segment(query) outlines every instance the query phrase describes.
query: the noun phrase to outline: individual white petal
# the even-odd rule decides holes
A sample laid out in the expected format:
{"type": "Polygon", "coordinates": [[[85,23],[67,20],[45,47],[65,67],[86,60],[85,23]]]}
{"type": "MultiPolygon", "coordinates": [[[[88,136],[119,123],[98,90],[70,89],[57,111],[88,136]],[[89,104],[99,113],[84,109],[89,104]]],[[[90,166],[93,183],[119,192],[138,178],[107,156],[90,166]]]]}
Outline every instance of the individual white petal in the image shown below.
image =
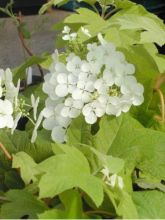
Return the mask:
{"type": "Polygon", "coordinates": [[[96,123],[97,119],[97,116],[92,112],[87,116],[85,116],[85,120],[88,124],[92,124],[96,123]]]}
{"type": "MultiPolygon", "coordinates": [[[[84,90],[81,96],[81,100],[85,103],[87,103],[91,101],[92,97],[90,93],[85,91],[84,90]]],[[[80,100],[80,97],[79,98],[80,100]]]]}
{"type": "Polygon", "coordinates": [[[103,37],[101,33],[98,34],[98,39],[101,44],[103,45],[107,44],[107,42],[103,37]]]}
{"type": "Polygon", "coordinates": [[[63,107],[63,109],[61,111],[61,116],[66,117],[68,117],[70,112],[70,108],[68,107],[63,107]]]}
{"type": "Polygon", "coordinates": [[[84,104],[85,103],[81,100],[74,100],[73,105],[74,108],[78,109],[82,109],[82,108],[84,104]]]}
{"type": "Polygon", "coordinates": [[[122,188],[123,190],[124,186],[123,178],[119,176],[117,178],[118,186],[121,190],[122,188]]]}
{"type": "Polygon", "coordinates": [[[6,127],[6,117],[5,117],[1,115],[0,116],[0,128],[2,128],[6,127]]]}
{"type": "Polygon", "coordinates": [[[31,96],[31,102],[33,110],[33,116],[35,121],[36,121],[37,115],[37,110],[39,103],[40,99],[38,96],[36,100],[33,94],[31,96]]]}
{"type": "Polygon", "coordinates": [[[91,33],[90,35],[89,30],[83,27],[81,27],[82,32],[86,35],[86,36],[91,37],[91,33]]]}
{"type": "Polygon", "coordinates": [[[71,40],[70,34],[65,34],[67,35],[62,36],[62,38],[64,41],[68,41],[71,40]]]}
{"type": "Polygon", "coordinates": [[[10,115],[6,115],[4,116],[6,119],[6,127],[11,128],[14,126],[14,121],[12,116],[10,115]]]}
{"type": "Polygon", "coordinates": [[[58,143],[64,143],[66,140],[66,129],[65,129],[60,126],[55,126],[57,127],[54,127],[52,131],[51,136],[54,141],[58,143]]]}
{"type": "Polygon", "coordinates": [[[16,116],[15,121],[14,119],[14,124],[11,131],[11,134],[13,134],[16,128],[19,121],[22,116],[22,112],[19,112],[16,116]]]}
{"type": "Polygon", "coordinates": [[[87,106],[86,104],[82,110],[83,115],[86,116],[87,116],[91,113],[92,109],[91,105],[89,104],[87,104],[87,106]]]}
{"type": "Polygon", "coordinates": [[[101,170],[101,174],[102,172],[104,176],[108,178],[110,174],[110,172],[107,166],[106,166],[101,170]]]}
{"type": "Polygon", "coordinates": [[[67,106],[71,107],[73,104],[73,99],[70,97],[69,97],[65,100],[65,104],[64,102],[65,106],[67,106]]]}
{"type": "Polygon", "coordinates": [[[66,25],[65,27],[64,25],[64,28],[62,32],[62,33],[66,34],[70,33],[71,29],[70,27],[66,25]]]}
{"type": "Polygon", "coordinates": [[[45,107],[42,111],[43,116],[46,118],[48,118],[54,115],[54,113],[53,108],[45,107]]]}
{"type": "Polygon", "coordinates": [[[51,117],[44,119],[42,126],[43,124],[43,128],[48,129],[46,130],[51,130],[57,125],[58,125],[57,121],[56,121],[54,116],[51,116],[51,117]]]}
{"type": "Polygon", "coordinates": [[[67,74],[63,73],[61,73],[57,75],[57,82],[61,84],[63,84],[67,83],[68,79],[68,78],[67,74]]]}
{"type": "Polygon", "coordinates": [[[73,90],[72,95],[73,99],[77,100],[82,99],[83,90],[76,88],[78,89],[73,90]]]}
{"type": "Polygon", "coordinates": [[[80,115],[81,111],[80,110],[75,108],[71,108],[69,113],[69,117],[72,118],[76,118],[80,115]]]}
{"type": "Polygon", "coordinates": [[[96,112],[97,117],[102,117],[105,113],[105,108],[102,107],[104,106],[100,107],[102,106],[98,107],[95,109],[95,114],[96,112]]]}
{"type": "Polygon", "coordinates": [[[10,69],[11,68],[7,68],[5,71],[5,83],[9,83],[12,82],[12,73],[10,69]]]}
{"type": "Polygon", "coordinates": [[[3,113],[5,113],[7,115],[11,115],[13,112],[13,107],[11,102],[7,100],[4,100],[3,103],[3,113]]]}
{"type": "Polygon", "coordinates": [[[113,187],[115,187],[117,179],[117,175],[115,174],[113,174],[109,179],[110,185],[113,187]]]}
{"type": "Polygon", "coordinates": [[[127,63],[125,69],[125,71],[127,75],[131,75],[135,73],[135,66],[133,64],[127,63]]]}
{"type": "Polygon", "coordinates": [[[133,105],[137,106],[142,104],[144,101],[144,97],[142,96],[134,96],[133,101],[132,100],[133,105]]]}
{"type": "Polygon", "coordinates": [[[37,137],[37,131],[42,121],[44,116],[43,115],[42,110],[41,113],[39,115],[34,128],[33,133],[32,131],[31,143],[34,143],[37,137]]]}
{"type": "Polygon", "coordinates": [[[28,67],[26,70],[26,79],[27,77],[26,82],[27,80],[27,85],[31,85],[32,83],[32,78],[33,74],[32,71],[32,67],[28,67]]]}
{"type": "Polygon", "coordinates": [[[60,97],[66,97],[64,96],[68,95],[68,89],[67,85],[63,84],[60,84],[59,86],[58,84],[55,90],[56,95],[60,97]]]}

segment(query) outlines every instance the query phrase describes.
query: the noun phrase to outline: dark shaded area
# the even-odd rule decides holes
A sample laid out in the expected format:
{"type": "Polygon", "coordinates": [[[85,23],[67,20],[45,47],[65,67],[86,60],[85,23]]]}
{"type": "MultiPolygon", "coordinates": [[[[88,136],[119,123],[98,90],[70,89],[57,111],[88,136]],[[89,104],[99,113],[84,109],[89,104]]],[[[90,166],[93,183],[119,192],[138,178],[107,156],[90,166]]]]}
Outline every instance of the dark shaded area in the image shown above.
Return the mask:
{"type": "MultiPolygon", "coordinates": [[[[45,0],[14,0],[13,3],[14,1],[13,7],[13,11],[16,13],[20,11],[22,12],[22,14],[26,15],[30,15],[37,14],[40,7],[48,1],[45,0]]],[[[0,0],[0,7],[5,7],[10,1],[11,0],[0,0]]],[[[1,13],[0,12],[0,17],[5,17],[5,15],[1,13]]]]}

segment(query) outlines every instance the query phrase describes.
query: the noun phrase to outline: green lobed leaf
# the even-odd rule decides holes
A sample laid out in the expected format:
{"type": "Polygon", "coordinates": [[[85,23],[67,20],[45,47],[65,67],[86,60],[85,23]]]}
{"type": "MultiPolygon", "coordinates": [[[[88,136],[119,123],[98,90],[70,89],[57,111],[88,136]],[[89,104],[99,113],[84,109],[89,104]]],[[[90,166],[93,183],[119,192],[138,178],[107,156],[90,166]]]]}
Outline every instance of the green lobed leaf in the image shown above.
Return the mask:
{"type": "Polygon", "coordinates": [[[143,128],[136,120],[132,118],[128,115],[123,114],[121,117],[113,119],[112,122],[105,117],[104,120],[100,126],[100,130],[96,135],[94,139],[94,145],[101,151],[116,157],[119,157],[124,159],[126,163],[127,168],[135,167],[135,166],[141,170],[145,173],[157,178],[161,179],[165,179],[165,160],[164,162],[165,150],[164,146],[165,140],[165,136],[163,132],[160,132],[149,129],[143,128]],[[106,146],[103,149],[102,146],[106,146]]]}
{"type": "Polygon", "coordinates": [[[122,30],[130,30],[141,31],[141,38],[140,43],[152,43],[152,42],[156,43],[160,46],[163,46],[165,43],[165,27],[162,20],[157,17],[157,16],[150,13],[145,10],[143,6],[137,5],[135,5],[127,9],[123,10],[122,10],[115,14],[111,20],[115,25],[119,25],[121,31],[122,30]]]}
{"type": "Polygon", "coordinates": [[[65,191],[74,187],[78,187],[82,189],[95,203],[98,207],[102,203],[103,199],[103,190],[101,180],[95,177],[90,174],[90,170],[88,162],[84,156],[80,151],[75,148],[70,146],[64,145],[63,148],[66,154],[60,154],[51,157],[39,164],[38,168],[42,170],[46,173],[41,177],[39,184],[40,194],[40,198],[53,197],[65,191]]]}
{"type": "Polygon", "coordinates": [[[2,219],[20,219],[25,216],[29,216],[27,217],[31,219],[35,219],[37,218],[37,214],[44,212],[47,209],[43,202],[40,201],[36,198],[30,193],[24,190],[11,190],[6,193],[6,198],[9,202],[4,203],[1,207],[0,214],[2,219]]]}

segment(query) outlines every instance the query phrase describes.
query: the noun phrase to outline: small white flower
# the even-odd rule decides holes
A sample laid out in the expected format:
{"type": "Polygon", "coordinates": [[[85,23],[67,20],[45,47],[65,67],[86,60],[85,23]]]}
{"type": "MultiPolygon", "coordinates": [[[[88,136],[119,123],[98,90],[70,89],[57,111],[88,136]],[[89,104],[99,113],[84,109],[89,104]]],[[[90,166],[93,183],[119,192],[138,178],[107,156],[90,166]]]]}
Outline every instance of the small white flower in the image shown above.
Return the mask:
{"type": "Polygon", "coordinates": [[[97,101],[92,101],[94,102],[85,105],[82,111],[82,112],[85,117],[86,122],[90,124],[94,124],[97,120],[98,117],[102,117],[105,113],[105,109],[104,106],[103,106],[97,101]]]}
{"type": "Polygon", "coordinates": [[[82,102],[86,103],[90,101],[92,98],[91,94],[94,90],[94,86],[93,81],[85,81],[79,80],[81,81],[78,81],[77,85],[77,89],[76,87],[74,91],[73,89],[72,95],[73,99],[78,100],[82,100],[82,102]]]}
{"type": "Polygon", "coordinates": [[[82,107],[83,107],[83,102],[80,100],[74,100],[74,99],[69,97],[69,98],[66,99],[64,105],[63,109],[61,110],[61,114],[63,117],[76,118],[80,115],[82,107]]]}
{"type": "Polygon", "coordinates": [[[81,30],[86,36],[91,37],[91,33],[90,35],[89,30],[83,27],[81,27],[81,30]]]}
{"type": "Polygon", "coordinates": [[[143,94],[144,92],[144,88],[139,82],[138,84],[136,78],[132,76],[127,76],[129,77],[126,77],[124,82],[121,86],[121,93],[127,97],[127,99],[130,99],[133,105],[137,106],[142,104],[144,100],[143,94]]]}
{"type": "Polygon", "coordinates": [[[72,56],[72,59],[71,56],[66,66],[68,71],[76,75],[80,73],[79,72],[81,71],[81,66],[83,62],[82,61],[80,58],[81,57],[76,56],[72,56]]]}
{"type": "Polygon", "coordinates": [[[108,102],[106,108],[106,113],[109,115],[115,115],[116,117],[120,116],[122,112],[126,112],[130,109],[131,105],[131,104],[130,100],[123,97],[119,98],[120,97],[109,97],[108,102]]]}
{"type": "Polygon", "coordinates": [[[118,179],[118,187],[121,189],[125,188],[124,187],[124,185],[123,178],[119,176],[118,177],[117,181],[118,179]]]}
{"type": "Polygon", "coordinates": [[[66,96],[73,91],[76,86],[77,78],[77,77],[72,74],[68,74],[70,75],[63,73],[62,73],[58,75],[57,78],[57,83],[58,83],[55,89],[55,92],[58,97],[64,97],[66,96]]]}
{"type": "Polygon", "coordinates": [[[62,32],[64,35],[62,37],[63,40],[66,41],[74,41],[77,37],[77,33],[73,32],[72,34],[71,31],[71,30],[69,26],[64,26],[64,28],[62,32]]]}
{"type": "Polygon", "coordinates": [[[7,100],[1,100],[0,98],[0,128],[6,128],[4,127],[11,128],[12,128],[14,124],[13,115],[12,117],[13,111],[13,107],[11,102],[7,100]]]}
{"type": "Polygon", "coordinates": [[[64,28],[62,32],[64,34],[69,34],[71,30],[69,26],[64,26],[64,28]]]}

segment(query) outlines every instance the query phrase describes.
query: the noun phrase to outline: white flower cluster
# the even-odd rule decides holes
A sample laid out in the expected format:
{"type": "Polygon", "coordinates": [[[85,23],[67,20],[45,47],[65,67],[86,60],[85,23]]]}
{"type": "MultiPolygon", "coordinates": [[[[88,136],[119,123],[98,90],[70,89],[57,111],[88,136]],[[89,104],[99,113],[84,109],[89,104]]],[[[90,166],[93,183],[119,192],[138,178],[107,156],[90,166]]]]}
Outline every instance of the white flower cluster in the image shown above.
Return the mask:
{"type": "Polygon", "coordinates": [[[84,59],[73,53],[68,55],[65,62],[60,62],[57,50],[53,57],[54,61],[50,69],[50,73],[45,76],[45,81],[43,85],[43,90],[48,96],[45,109],[42,111],[45,118],[43,125],[44,129],[52,130],[52,139],[57,142],[62,142],[66,141],[66,131],[72,119],[78,117],[81,113],[85,116],[85,121],[90,124],[94,124],[97,120],[99,118],[106,114],[118,116],[123,112],[128,112],[132,105],[139,106],[144,100],[143,95],[144,89],[142,85],[138,83],[134,75],[135,71],[134,65],[127,62],[123,53],[117,51],[114,45],[104,40],[101,34],[98,35],[99,43],[87,44],[87,53],[84,59]]]}
{"type": "Polygon", "coordinates": [[[12,79],[12,73],[10,69],[8,67],[5,71],[2,69],[0,69],[0,128],[12,128],[15,126],[15,122],[13,116],[14,110],[13,106],[17,106],[17,98],[19,90],[19,86],[20,82],[18,81],[17,87],[14,86],[12,79]]]}
{"type": "Polygon", "coordinates": [[[71,31],[70,27],[66,26],[65,25],[63,32],[62,30],[63,37],[61,38],[65,41],[74,41],[77,37],[77,33],[75,32],[71,33],[71,31]]]}

